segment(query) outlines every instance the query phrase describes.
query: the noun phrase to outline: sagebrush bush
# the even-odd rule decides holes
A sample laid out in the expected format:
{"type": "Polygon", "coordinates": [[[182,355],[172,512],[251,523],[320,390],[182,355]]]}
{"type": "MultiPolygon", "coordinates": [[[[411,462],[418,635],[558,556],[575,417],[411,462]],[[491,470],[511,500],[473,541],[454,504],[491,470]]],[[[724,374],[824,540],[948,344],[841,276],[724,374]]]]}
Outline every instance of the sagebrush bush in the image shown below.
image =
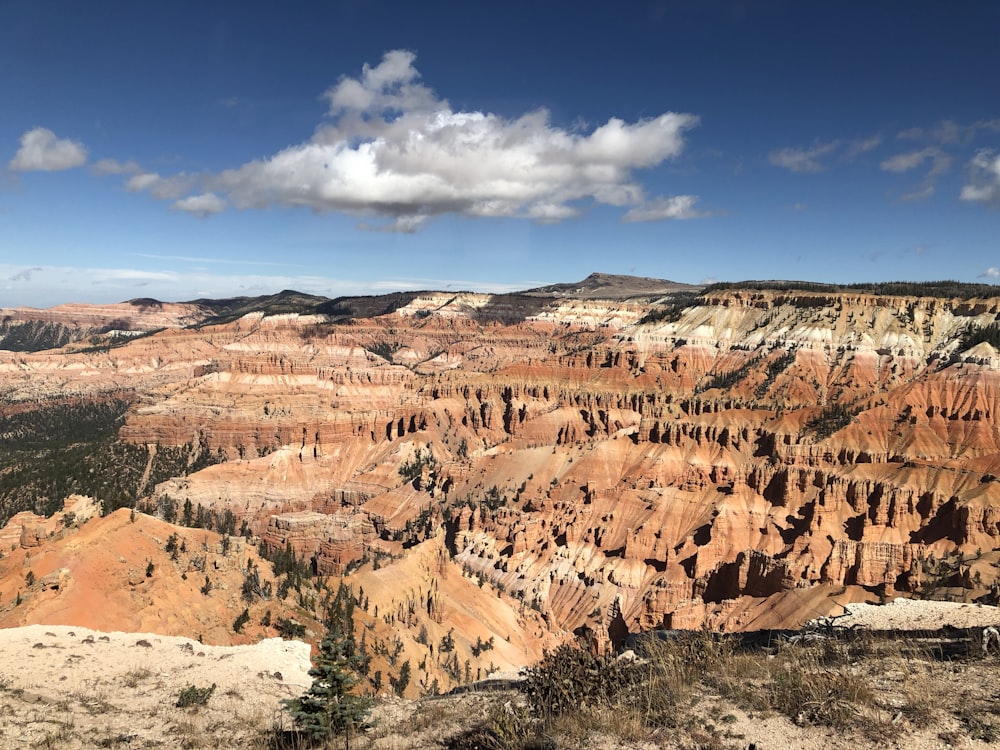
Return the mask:
{"type": "Polygon", "coordinates": [[[214,682],[210,687],[204,688],[200,688],[194,685],[190,685],[182,690],[175,705],[180,708],[201,706],[206,705],[209,699],[216,689],[216,685],[214,682]]]}
{"type": "Polygon", "coordinates": [[[547,653],[541,663],[527,671],[527,676],[521,687],[532,710],[540,717],[555,716],[572,711],[612,706],[624,694],[641,681],[646,670],[632,661],[616,659],[609,655],[600,656],[571,645],[565,644],[555,650],[547,653]]]}

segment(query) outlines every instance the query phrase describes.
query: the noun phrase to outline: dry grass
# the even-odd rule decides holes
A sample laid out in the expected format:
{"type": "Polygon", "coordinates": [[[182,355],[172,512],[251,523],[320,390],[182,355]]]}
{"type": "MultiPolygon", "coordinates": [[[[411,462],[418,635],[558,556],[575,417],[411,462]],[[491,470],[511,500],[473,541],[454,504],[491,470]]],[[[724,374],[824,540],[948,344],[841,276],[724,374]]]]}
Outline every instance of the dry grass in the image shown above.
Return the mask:
{"type": "Polygon", "coordinates": [[[941,661],[925,647],[901,641],[858,640],[853,642],[830,640],[783,645],[771,653],[738,652],[731,642],[700,634],[674,641],[645,642],[641,661],[616,661],[565,648],[551,654],[530,673],[525,685],[525,706],[494,712],[487,720],[454,737],[448,746],[457,750],[478,747],[494,750],[524,750],[543,747],[616,746],[693,747],[747,747],[734,711],[746,716],[777,716],[806,731],[811,727],[853,739],[860,746],[873,746],[918,733],[950,741],[961,739],[990,743],[1000,740],[1000,727],[989,674],[994,666],[978,661],[941,661]],[[977,685],[978,700],[955,701],[955,683],[977,685]]]}
{"type": "Polygon", "coordinates": [[[153,672],[146,668],[135,668],[128,671],[124,677],[123,683],[127,688],[134,689],[144,682],[148,680],[153,676],[153,672]]]}

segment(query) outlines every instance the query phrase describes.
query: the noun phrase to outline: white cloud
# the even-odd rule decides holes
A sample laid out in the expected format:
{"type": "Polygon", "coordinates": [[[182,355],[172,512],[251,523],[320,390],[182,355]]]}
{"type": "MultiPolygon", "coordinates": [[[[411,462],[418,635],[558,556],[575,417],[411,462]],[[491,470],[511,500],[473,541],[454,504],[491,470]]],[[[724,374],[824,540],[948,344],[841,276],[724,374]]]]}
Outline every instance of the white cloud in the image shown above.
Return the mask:
{"type": "Polygon", "coordinates": [[[982,150],[970,161],[970,182],[962,187],[960,199],[964,201],[996,204],[1000,203],[1000,155],[991,150],[982,150]]]}
{"type": "Polygon", "coordinates": [[[138,252],[131,254],[137,257],[159,260],[188,262],[200,265],[208,265],[215,264],[249,266],[262,266],[289,267],[297,264],[281,262],[224,258],[213,258],[207,257],[145,253],[138,252]]]}
{"type": "Polygon", "coordinates": [[[921,150],[901,153],[891,157],[881,162],[880,166],[881,170],[898,173],[905,172],[921,166],[928,159],[931,163],[930,175],[937,176],[948,170],[952,159],[943,151],[935,147],[928,147],[921,150]]]}
{"type": "Polygon", "coordinates": [[[126,189],[133,192],[139,192],[149,188],[156,184],[161,179],[159,175],[155,173],[139,173],[130,178],[125,184],[126,189]]]}
{"type": "Polygon", "coordinates": [[[919,167],[930,155],[930,153],[936,149],[926,149],[918,151],[898,154],[881,162],[880,167],[883,171],[898,172],[904,172],[919,167]]]}
{"type": "Polygon", "coordinates": [[[957,143],[969,135],[969,129],[951,120],[944,120],[934,128],[926,129],[918,127],[908,129],[900,132],[897,137],[904,140],[918,140],[935,142],[944,145],[957,143]]]}
{"type": "Polygon", "coordinates": [[[900,196],[901,201],[917,201],[927,199],[935,193],[935,179],[949,170],[951,163],[951,157],[935,145],[920,150],[900,153],[882,161],[879,167],[884,171],[896,173],[904,173],[921,167],[928,161],[930,166],[922,181],[900,196]]]}
{"type": "Polygon", "coordinates": [[[917,202],[928,199],[935,194],[936,190],[935,186],[933,182],[925,181],[899,195],[899,201],[904,202],[917,202]]]}
{"type": "Polygon", "coordinates": [[[995,186],[989,185],[964,185],[960,193],[960,200],[972,202],[989,202],[997,196],[997,190],[995,186]]]}
{"type": "Polygon", "coordinates": [[[160,200],[176,200],[195,187],[197,183],[196,179],[183,173],[169,177],[163,177],[157,173],[141,172],[132,176],[125,184],[126,189],[132,192],[140,192],[148,190],[152,196],[160,200]]]}
{"type": "Polygon", "coordinates": [[[122,162],[112,159],[100,159],[91,168],[92,172],[98,175],[107,175],[136,174],[142,171],[141,167],[134,161],[122,162]]]}
{"type": "Polygon", "coordinates": [[[173,209],[191,213],[203,218],[212,215],[220,213],[226,209],[226,202],[213,193],[205,193],[198,195],[192,196],[176,201],[173,205],[173,209]]]}
{"type": "Polygon", "coordinates": [[[16,171],[58,171],[81,166],[86,163],[87,150],[80,142],[67,139],[59,139],[50,129],[38,127],[26,132],[20,138],[21,145],[8,167],[16,171]]]}
{"type": "Polygon", "coordinates": [[[788,147],[770,152],[769,160],[772,165],[782,167],[794,172],[817,173],[822,171],[827,167],[820,160],[830,155],[841,145],[838,140],[825,143],[818,143],[811,148],[802,148],[788,147]]]}
{"type": "Polygon", "coordinates": [[[669,197],[659,197],[644,204],[635,207],[628,211],[622,219],[627,222],[640,222],[670,219],[681,220],[708,217],[710,213],[695,210],[694,206],[699,198],[693,195],[681,195],[669,197]]]}
{"type": "Polygon", "coordinates": [[[379,219],[384,223],[371,227],[412,233],[429,219],[444,213],[477,217],[522,217],[553,223],[579,214],[579,203],[589,201],[616,206],[640,206],[644,201],[643,187],[633,179],[633,170],[654,167],[684,151],[684,133],[698,124],[697,116],[670,112],[632,123],[613,117],[590,133],[553,126],[546,110],[536,110],[514,118],[478,111],[457,111],[421,82],[412,51],[389,51],[377,66],[364,65],[360,77],[343,77],[323,95],[329,103],[329,121],[318,128],[310,140],[215,175],[163,177],[153,173],[134,175],[125,185],[130,190],[150,190],[154,196],[177,199],[187,192],[213,193],[239,209],[260,208],[276,205],[307,207],[318,212],[334,211],[379,219]]]}
{"type": "Polygon", "coordinates": [[[1000,278],[1000,268],[994,267],[989,267],[983,272],[978,275],[978,278],[1000,278]]]}
{"type": "Polygon", "coordinates": [[[875,135],[865,139],[855,139],[848,144],[845,156],[848,161],[852,160],[863,154],[873,150],[881,144],[883,139],[881,135],[875,135]]]}
{"type": "Polygon", "coordinates": [[[816,173],[823,171],[829,166],[828,161],[851,162],[881,145],[883,138],[879,133],[866,138],[858,138],[846,141],[838,139],[826,142],[817,141],[813,146],[808,148],[788,147],[771,151],[767,157],[772,165],[788,169],[793,172],[816,173]]]}
{"type": "Polygon", "coordinates": [[[899,132],[896,137],[903,140],[910,140],[930,142],[942,145],[956,145],[973,141],[981,131],[996,133],[1000,131],[1000,118],[989,120],[981,120],[968,125],[963,125],[951,120],[944,120],[935,127],[927,128],[914,127],[899,132]]]}

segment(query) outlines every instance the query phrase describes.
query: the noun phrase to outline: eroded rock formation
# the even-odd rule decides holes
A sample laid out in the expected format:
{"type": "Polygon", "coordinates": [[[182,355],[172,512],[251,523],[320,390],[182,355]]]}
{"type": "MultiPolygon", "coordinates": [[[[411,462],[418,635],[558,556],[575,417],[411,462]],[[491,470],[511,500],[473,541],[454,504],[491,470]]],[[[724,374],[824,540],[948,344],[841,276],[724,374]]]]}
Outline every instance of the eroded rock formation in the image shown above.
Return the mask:
{"type": "MultiPolygon", "coordinates": [[[[0,382],[11,405],[54,393],[93,396],[126,390],[136,398],[118,438],[142,446],[200,445],[225,461],[157,484],[149,497],[227,511],[271,549],[291,548],[324,575],[370,570],[376,558],[391,567],[432,539],[468,579],[485,582],[542,617],[550,633],[568,633],[583,626],[605,633],[612,616],[632,628],[716,626],[730,628],[794,624],[834,605],[804,594],[860,586],[875,592],[916,592],[933,584],[937,561],[960,555],[972,590],[995,579],[988,562],[1000,543],[1000,354],[986,341],[962,349],[962,335],[995,323],[1000,299],[967,300],[846,293],[729,290],[683,299],[507,298],[468,294],[418,294],[385,316],[335,320],[323,315],[252,315],[199,329],[174,327],[105,351],[0,354],[0,382]]],[[[405,587],[390,575],[380,585],[405,587]]]]}

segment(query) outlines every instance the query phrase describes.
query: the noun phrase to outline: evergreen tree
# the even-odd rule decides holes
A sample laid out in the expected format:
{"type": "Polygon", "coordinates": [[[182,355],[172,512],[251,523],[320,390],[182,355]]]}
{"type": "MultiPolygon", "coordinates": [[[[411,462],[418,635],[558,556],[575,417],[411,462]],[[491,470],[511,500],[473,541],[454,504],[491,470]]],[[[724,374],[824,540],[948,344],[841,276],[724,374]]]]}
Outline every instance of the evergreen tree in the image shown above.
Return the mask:
{"type": "Polygon", "coordinates": [[[296,725],[312,742],[323,742],[336,735],[345,734],[345,748],[349,748],[351,731],[363,727],[371,702],[366,698],[353,695],[350,691],[356,683],[354,659],[347,655],[344,642],[329,631],[321,643],[314,664],[308,673],[314,679],[311,686],[302,697],[286,701],[286,705],[296,725]]]}

